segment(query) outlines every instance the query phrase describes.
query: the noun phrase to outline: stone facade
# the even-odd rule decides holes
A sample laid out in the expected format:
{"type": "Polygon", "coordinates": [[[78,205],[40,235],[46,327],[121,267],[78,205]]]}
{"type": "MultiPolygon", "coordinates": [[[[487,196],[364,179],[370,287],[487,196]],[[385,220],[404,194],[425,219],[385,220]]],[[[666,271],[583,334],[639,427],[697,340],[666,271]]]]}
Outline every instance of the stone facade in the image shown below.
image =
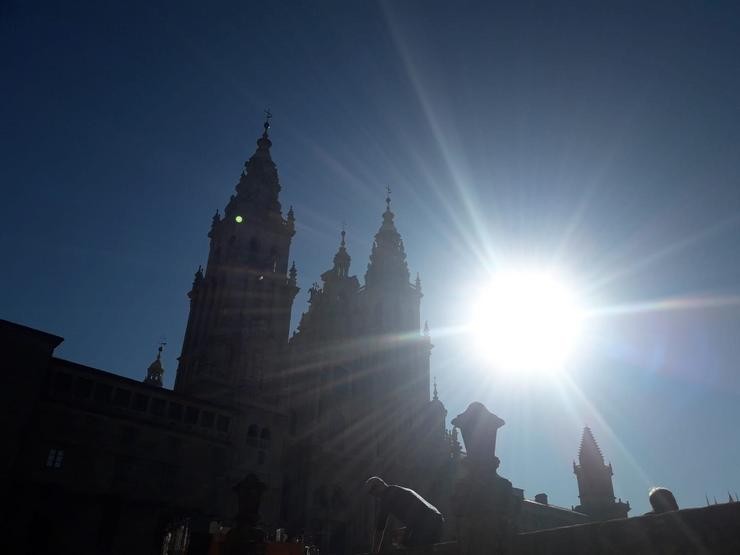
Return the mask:
{"type": "MultiPolygon", "coordinates": [[[[162,387],[163,368],[158,354],[140,382],[57,358],[52,354],[63,338],[0,320],[3,360],[9,362],[0,390],[6,415],[2,420],[9,454],[1,463],[5,500],[4,536],[21,551],[93,554],[158,553],[165,529],[172,523],[187,520],[191,536],[191,553],[205,553],[209,521],[230,522],[237,510],[232,488],[251,472],[265,485],[261,514],[266,528],[285,527],[316,542],[326,554],[361,552],[368,547],[375,510],[372,498],[358,492],[365,479],[374,474],[415,489],[447,515],[453,511],[453,485],[461,476],[464,456],[455,431],[446,430],[446,410],[430,381],[431,338],[420,320],[421,280],[412,280],[391,202],[387,197],[363,282],[351,273],[351,257],[342,231],[339,247],[321,281],[311,287],[309,304],[294,335],[289,337],[291,310],[298,289],[296,265],[289,265],[295,219],[292,208],[283,217],[278,174],[270,152],[267,123],[223,213],[214,215],[209,235],[211,243],[205,270],[197,269],[190,294],[190,311],[173,391],[162,387]]],[[[523,499],[523,492],[507,485],[507,492],[520,497],[519,528],[533,530],[605,517],[603,501],[614,504],[610,468],[582,459],[577,471],[583,513],[523,499]]],[[[452,538],[456,530],[448,525],[445,537],[452,538]]]]}

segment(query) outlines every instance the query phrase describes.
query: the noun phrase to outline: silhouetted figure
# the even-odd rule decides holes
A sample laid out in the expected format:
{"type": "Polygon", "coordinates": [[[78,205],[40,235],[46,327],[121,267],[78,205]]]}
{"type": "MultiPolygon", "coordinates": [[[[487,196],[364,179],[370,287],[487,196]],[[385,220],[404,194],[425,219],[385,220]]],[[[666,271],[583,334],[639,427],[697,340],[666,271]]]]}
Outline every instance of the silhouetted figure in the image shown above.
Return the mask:
{"type": "Polygon", "coordinates": [[[411,547],[429,545],[438,542],[442,534],[444,519],[439,511],[432,505],[411,489],[395,485],[389,485],[379,477],[371,477],[366,482],[366,490],[380,500],[380,509],[373,538],[372,553],[378,553],[381,549],[389,516],[392,515],[404,524],[407,529],[401,543],[407,547],[411,547]]]}
{"type": "Polygon", "coordinates": [[[649,500],[653,510],[645,514],[659,514],[671,511],[675,511],[680,510],[672,492],[666,488],[660,487],[653,487],[649,493],[649,500]]]}

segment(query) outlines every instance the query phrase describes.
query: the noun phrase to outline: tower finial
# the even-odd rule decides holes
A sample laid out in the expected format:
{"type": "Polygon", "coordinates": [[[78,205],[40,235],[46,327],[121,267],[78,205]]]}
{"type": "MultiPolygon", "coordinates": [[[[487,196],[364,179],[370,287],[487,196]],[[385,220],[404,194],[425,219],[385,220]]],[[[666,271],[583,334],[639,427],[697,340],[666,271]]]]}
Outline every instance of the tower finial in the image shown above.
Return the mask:
{"type": "Polygon", "coordinates": [[[156,359],[150,365],[147,370],[147,374],[144,380],[144,383],[157,387],[162,387],[163,383],[162,378],[164,371],[161,362],[161,355],[163,348],[167,343],[163,338],[158,345],[156,359]]]}
{"type": "Polygon", "coordinates": [[[271,125],[272,113],[271,114],[269,107],[264,110],[265,121],[263,127],[264,127],[264,131],[263,136],[266,138],[268,134],[268,131],[271,125]]]}
{"type": "Polygon", "coordinates": [[[433,380],[433,400],[439,400],[438,395],[437,386],[436,375],[433,380]]]}
{"type": "Polygon", "coordinates": [[[346,222],[342,220],[341,235],[341,240],[340,244],[341,248],[346,246],[345,240],[346,234],[346,222]]]}
{"type": "Polygon", "coordinates": [[[391,190],[390,186],[386,186],[386,199],[385,199],[387,207],[387,210],[390,211],[391,196],[390,198],[390,196],[392,191],[391,190]]]}

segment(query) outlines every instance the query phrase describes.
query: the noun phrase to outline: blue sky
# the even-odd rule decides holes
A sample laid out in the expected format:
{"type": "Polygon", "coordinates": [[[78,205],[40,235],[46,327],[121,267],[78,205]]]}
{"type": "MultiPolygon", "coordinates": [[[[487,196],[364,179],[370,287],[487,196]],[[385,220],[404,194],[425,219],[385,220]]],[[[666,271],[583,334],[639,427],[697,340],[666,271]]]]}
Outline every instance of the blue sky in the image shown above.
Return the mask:
{"type": "Polygon", "coordinates": [[[142,379],[162,335],[168,340],[163,362],[171,385],[187,317],[187,293],[196,267],[207,259],[209,218],[225,205],[261,130],[263,108],[271,107],[273,150],[283,184],[282,203],[295,207],[298,229],[292,248],[302,290],[295,304],[294,322],[305,308],[307,289],[330,264],[345,220],[354,273],[362,277],[390,184],[397,226],[405,241],[410,268],[421,275],[425,294],[421,316],[430,323],[434,344],[432,369],[451,417],[478,399],[508,422],[499,435],[500,472],[531,496],[543,490],[553,503],[569,506],[578,502],[572,467],[583,425],[589,424],[615,471],[615,494],[632,502],[634,516],[647,510],[647,488],[659,484],[673,489],[682,507],[739,490],[740,352],[740,36],[736,31],[740,13],[734,3],[573,3],[409,2],[60,3],[6,2],[0,10],[0,69],[3,86],[0,182],[2,189],[0,245],[7,261],[0,282],[0,316],[64,336],[59,356],[142,379]],[[466,338],[442,330],[464,321],[472,292],[494,270],[520,259],[561,268],[573,277],[589,306],[611,309],[591,319],[577,355],[559,380],[511,380],[472,356],[466,338]]]}

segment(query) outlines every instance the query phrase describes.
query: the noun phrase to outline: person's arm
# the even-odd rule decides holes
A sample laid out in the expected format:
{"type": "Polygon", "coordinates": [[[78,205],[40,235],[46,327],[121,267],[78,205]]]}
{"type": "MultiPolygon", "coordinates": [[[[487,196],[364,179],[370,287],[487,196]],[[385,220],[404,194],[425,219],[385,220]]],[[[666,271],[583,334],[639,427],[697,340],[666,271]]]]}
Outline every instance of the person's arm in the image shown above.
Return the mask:
{"type": "Polygon", "coordinates": [[[388,517],[387,513],[382,516],[382,520],[378,519],[378,524],[382,524],[382,528],[376,527],[373,534],[373,537],[371,553],[375,554],[381,551],[385,533],[387,527],[388,517]]]}

